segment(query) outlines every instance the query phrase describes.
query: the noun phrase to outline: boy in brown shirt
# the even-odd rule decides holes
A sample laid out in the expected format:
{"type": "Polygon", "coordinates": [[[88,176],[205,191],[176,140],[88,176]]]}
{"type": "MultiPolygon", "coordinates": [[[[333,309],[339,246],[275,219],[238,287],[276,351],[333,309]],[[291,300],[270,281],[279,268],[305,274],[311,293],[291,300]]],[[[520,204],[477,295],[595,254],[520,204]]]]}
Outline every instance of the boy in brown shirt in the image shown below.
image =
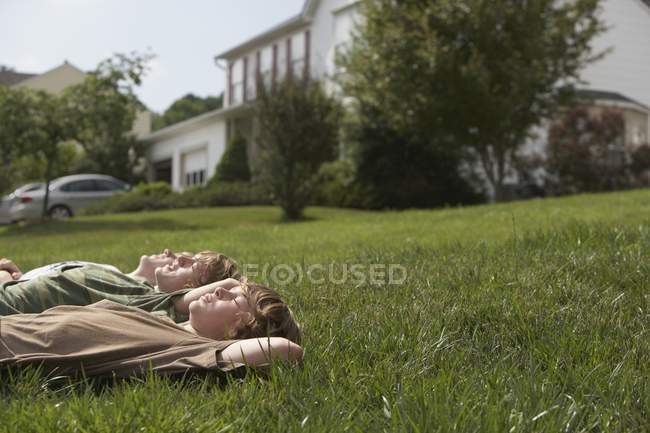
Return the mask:
{"type": "Polygon", "coordinates": [[[268,364],[273,358],[290,361],[299,361],[302,357],[302,348],[297,344],[300,339],[300,330],[289,309],[276,292],[261,285],[244,283],[229,290],[220,288],[189,303],[189,322],[178,325],[169,320],[144,311],[105,300],[89,306],[58,306],[37,314],[18,314],[0,318],[0,367],[4,368],[31,364],[42,366],[44,372],[60,375],[77,375],[82,372],[88,376],[106,376],[125,377],[142,374],[148,370],[168,374],[180,373],[190,370],[217,370],[226,371],[245,365],[256,367],[268,364]]]}

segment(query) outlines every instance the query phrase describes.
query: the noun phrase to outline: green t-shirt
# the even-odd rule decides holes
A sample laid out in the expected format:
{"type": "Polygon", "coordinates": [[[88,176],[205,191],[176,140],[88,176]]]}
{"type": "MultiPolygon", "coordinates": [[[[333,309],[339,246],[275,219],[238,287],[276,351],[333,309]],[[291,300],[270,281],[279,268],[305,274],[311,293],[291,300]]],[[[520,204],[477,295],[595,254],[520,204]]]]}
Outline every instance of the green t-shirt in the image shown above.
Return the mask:
{"type": "Polygon", "coordinates": [[[186,321],[188,316],[176,313],[173,302],[178,296],[182,296],[192,289],[179,290],[170,294],[160,292],[148,283],[130,277],[122,273],[101,266],[87,264],[81,267],[63,268],[50,274],[39,276],[27,281],[9,281],[0,285],[0,316],[23,313],[39,313],[57,305],[89,305],[102,300],[109,300],[123,305],[136,307],[146,311],[167,316],[176,322],[186,321]]]}

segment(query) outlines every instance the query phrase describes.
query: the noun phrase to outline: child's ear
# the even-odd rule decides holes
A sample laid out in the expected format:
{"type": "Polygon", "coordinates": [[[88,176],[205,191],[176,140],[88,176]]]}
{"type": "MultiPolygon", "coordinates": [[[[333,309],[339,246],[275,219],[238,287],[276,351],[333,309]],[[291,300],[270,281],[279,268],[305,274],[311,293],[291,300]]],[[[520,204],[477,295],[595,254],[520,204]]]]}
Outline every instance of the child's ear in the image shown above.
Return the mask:
{"type": "Polygon", "coordinates": [[[253,319],[253,315],[251,313],[247,312],[239,312],[238,311],[237,316],[240,321],[240,322],[245,323],[249,322],[253,319]]]}

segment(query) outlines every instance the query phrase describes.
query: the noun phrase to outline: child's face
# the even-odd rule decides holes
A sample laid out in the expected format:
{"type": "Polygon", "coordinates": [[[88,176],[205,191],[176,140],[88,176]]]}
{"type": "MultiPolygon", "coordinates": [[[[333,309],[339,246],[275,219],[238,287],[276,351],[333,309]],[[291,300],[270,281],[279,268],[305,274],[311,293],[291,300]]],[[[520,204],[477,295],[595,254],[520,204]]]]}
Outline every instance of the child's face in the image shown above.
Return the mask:
{"type": "Polygon", "coordinates": [[[240,321],[248,319],[251,315],[253,310],[245,293],[240,286],[236,286],[228,290],[224,288],[219,288],[213,293],[209,293],[202,296],[197,300],[191,302],[189,306],[190,318],[190,325],[196,330],[199,335],[209,338],[216,339],[223,339],[240,321]]]}

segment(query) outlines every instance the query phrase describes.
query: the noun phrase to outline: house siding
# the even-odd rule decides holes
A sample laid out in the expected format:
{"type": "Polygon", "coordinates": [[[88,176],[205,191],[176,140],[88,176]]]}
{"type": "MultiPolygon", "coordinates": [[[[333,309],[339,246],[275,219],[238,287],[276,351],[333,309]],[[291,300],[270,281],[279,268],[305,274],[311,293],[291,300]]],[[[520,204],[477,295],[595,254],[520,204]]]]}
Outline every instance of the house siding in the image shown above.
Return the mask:
{"type": "Polygon", "coordinates": [[[588,66],[583,72],[582,77],[590,88],[617,92],[650,107],[650,7],[639,0],[606,0],[603,4],[603,17],[609,30],[595,39],[594,48],[598,52],[611,48],[611,52],[602,59],[588,66]]]}
{"type": "Polygon", "coordinates": [[[218,162],[225,149],[226,123],[222,116],[195,127],[191,130],[162,139],[157,140],[154,145],[150,146],[147,157],[149,161],[156,162],[172,158],[172,190],[181,191],[185,186],[184,172],[183,165],[186,159],[200,151],[205,151],[206,157],[204,167],[206,171],[206,180],[213,176],[218,162]]]}
{"type": "Polygon", "coordinates": [[[336,24],[336,16],[355,14],[353,9],[334,13],[357,2],[350,0],[325,0],[320,2],[314,16],[313,23],[310,30],[311,45],[310,62],[311,74],[315,76],[332,76],[336,73],[335,58],[336,46],[351,39],[351,35],[347,32],[337,33],[336,24]]]}
{"type": "Polygon", "coordinates": [[[38,90],[42,90],[54,94],[60,94],[66,88],[73,85],[79,84],[85,80],[85,73],[79,69],[67,63],[64,64],[51,70],[18,83],[14,87],[25,87],[38,90]]]}

